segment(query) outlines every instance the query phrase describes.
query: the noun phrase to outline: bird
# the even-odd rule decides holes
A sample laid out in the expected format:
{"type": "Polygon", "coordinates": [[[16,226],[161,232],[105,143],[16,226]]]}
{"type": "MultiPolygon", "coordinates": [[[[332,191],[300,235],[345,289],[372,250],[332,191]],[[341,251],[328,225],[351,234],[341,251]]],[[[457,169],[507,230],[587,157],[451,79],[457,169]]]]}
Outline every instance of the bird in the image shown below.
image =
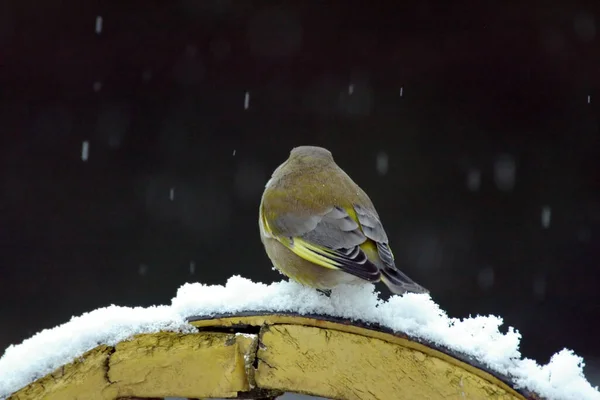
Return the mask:
{"type": "Polygon", "coordinates": [[[261,240],[266,252],[274,267],[290,279],[329,295],[337,285],[383,282],[393,294],[416,293],[429,293],[429,290],[418,284],[397,268],[388,239],[380,218],[370,198],[334,160],[331,152],[323,147],[313,146],[299,146],[292,149],[287,160],[277,167],[266,184],[259,207],[259,227],[261,240]]]}

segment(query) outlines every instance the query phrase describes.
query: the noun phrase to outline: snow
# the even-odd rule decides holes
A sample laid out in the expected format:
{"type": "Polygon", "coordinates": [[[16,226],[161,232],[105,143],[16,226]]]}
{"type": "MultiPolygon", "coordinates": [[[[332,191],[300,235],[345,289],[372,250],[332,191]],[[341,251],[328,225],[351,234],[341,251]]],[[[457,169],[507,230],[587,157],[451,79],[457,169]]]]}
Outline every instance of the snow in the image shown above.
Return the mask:
{"type": "Polygon", "coordinates": [[[250,99],[250,94],[249,92],[245,92],[244,99],[244,108],[246,111],[249,107],[250,99]]]}
{"type": "Polygon", "coordinates": [[[82,161],[87,161],[89,157],[89,141],[84,141],[82,142],[81,157],[82,161]]]}
{"type": "Polygon", "coordinates": [[[95,31],[98,35],[102,32],[102,28],[103,20],[102,16],[97,16],[96,18],[95,27],[95,31]]]}
{"type": "Polygon", "coordinates": [[[376,168],[378,172],[381,176],[386,174],[388,170],[389,160],[388,154],[382,151],[377,154],[376,161],[376,168]]]}
{"type": "Polygon", "coordinates": [[[541,221],[542,227],[546,229],[549,228],[551,220],[551,210],[550,206],[543,206],[542,209],[541,217],[541,221]]]}
{"type": "Polygon", "coordinates": [[[462,319],[451,318],[426,294],[409,294],[391,297],[386,301],[381,300],[372,283],[359,286],[344,285],[335,289],[329,297],[297,283],[285,281],[269,284],[256,283],[235,275],[224,285],[183,284],[170,306],[157,306],[146,308],[133,308],[113,306],[98,309],[74,318],[60,326],[42,331],[18,345],[9,346],[0,360],[0,399],[82,355],[100,344],[113,345],[136,334],[163,331],[194,332],[195,328],[186,322],[186,318],[192,316],[209,316],[246,311],[291,312],[302,314],[320,314],[373,323],[428,341],[475,358],[483,365],[512,379],[515,387],[528,389],[550,400],[576,400],[600,399],[598,388],[593,388],[583,375],[583,359],[566,348],[555,355],[547,365],[539,365],[530,359],[522,359],[519,350],[521,335],[511,327],[507,333],[500,333],[499,328],[503,323],[502,318],[495,316],[479,316],[462,319]]]}
{"type": "Polygon", "coordinates": [[[478,191],[481,185],[481,172],[479,169],[473,168],[468,171],[467,178],[467,186],[469,190],[474,192],[478,191]]]}

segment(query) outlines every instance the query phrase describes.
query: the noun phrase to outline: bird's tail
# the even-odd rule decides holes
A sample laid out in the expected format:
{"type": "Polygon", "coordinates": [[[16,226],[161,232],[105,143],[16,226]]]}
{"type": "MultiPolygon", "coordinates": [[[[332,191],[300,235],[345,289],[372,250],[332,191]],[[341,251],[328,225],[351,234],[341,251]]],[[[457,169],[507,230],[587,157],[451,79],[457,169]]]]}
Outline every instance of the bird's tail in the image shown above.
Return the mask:
{"type": "Polygon", "coordinates": [[[386,266],[380,270],[381,275],[381,279],[393,294],[403,294],[407,292],[416,293],[429,293],[429,291],[415,282],[406,275],[397,269],[386,266]]]}

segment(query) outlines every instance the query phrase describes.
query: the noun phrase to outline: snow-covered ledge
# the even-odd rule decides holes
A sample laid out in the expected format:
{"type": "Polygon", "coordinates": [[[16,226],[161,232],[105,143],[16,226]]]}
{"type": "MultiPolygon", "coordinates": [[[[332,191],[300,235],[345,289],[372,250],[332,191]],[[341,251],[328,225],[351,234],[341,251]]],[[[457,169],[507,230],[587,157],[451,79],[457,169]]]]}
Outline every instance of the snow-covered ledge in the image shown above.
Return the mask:
{"type": "Polygon", "coordinates": [[[58,327],[40,332],[18,345],[9,347],[0,360],[0,399],[68,399],[72,398],[115,399],[122,397],[160,398],[169,396],[194,398],[252,396],[256,398],[272,398],[282,391],[301,392],[337,399],[426,398],[567,399],[600,399],[600,392],[583,377],[583,360],[567,349],[557,353],[547,365],[540,366],[531,360],[521,358],[519,350],[520,334],[510,327],[505,335],[498,330],[503,319],[493,316],[453,320],[427,295],[410,294],[392,297],[387,301],[380,300],[372,285],[339,287],[328,297],[291,281],[266,285],[233,276],[225,286],[183,285],[170,305],[145,308],[106,307],[81,315],[58,327]]]}

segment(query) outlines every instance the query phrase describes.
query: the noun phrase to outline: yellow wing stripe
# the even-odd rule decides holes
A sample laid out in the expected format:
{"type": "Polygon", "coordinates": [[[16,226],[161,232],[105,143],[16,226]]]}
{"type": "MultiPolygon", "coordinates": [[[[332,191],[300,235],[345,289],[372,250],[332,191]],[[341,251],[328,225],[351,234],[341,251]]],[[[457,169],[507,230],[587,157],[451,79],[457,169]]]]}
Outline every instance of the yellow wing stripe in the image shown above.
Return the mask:
{"type": "Polygon", "coordinates": [[[276,239],[290,250],[300,257],[308,261],[328,269],[339,269],[341,264],[327,257],[328,254],[333,255],[334,253],[328,250],[305,241],[299,238],[294,238],[292,243],[288,238],[274,235],[268,222],[263,212],[262,205],[261,203],[260,211],[263,224],[265,229],[269,235],[273,235],[276,239]]]}
{"type": "MultiPolygon", "coordinates": [[[[378,258],[378,250],[376,245],[371,239],[367,238],[367,240],[359,246],[369,255],[369,251],[371,254],[377,254],[377,257],[370,256],[369,259],[374,258],[378,258]]],[[[354,207],[343,208],[349,215],[359,226],[359,228],[364,235],[364,230],[356,212],[354,207]]],[[[395,258],[390,246],[388,246],[388,250],[389,250],[393,260],[396,259],[395,258]]]]}
{"type": "Polygon", "coordinates": [[[362,226],[359,220],[356,212],[354,208],[355,207],[349,206],[351,207],[344,207],[344,212],[345,210],[350,217],[350,218],[359,225],[359,229],[364,233],[362,227],[362,226]]]}
{"type": "Polygon", "coordinates": [[[327,257],[327,254],[334,254],[327,250],[309,243],[299,238],[294,238],[293,244],[289,241],[280,240],[280,242],[297,255],[308,261],[328,269],[339,269],[341,264],[327,257]]]}

